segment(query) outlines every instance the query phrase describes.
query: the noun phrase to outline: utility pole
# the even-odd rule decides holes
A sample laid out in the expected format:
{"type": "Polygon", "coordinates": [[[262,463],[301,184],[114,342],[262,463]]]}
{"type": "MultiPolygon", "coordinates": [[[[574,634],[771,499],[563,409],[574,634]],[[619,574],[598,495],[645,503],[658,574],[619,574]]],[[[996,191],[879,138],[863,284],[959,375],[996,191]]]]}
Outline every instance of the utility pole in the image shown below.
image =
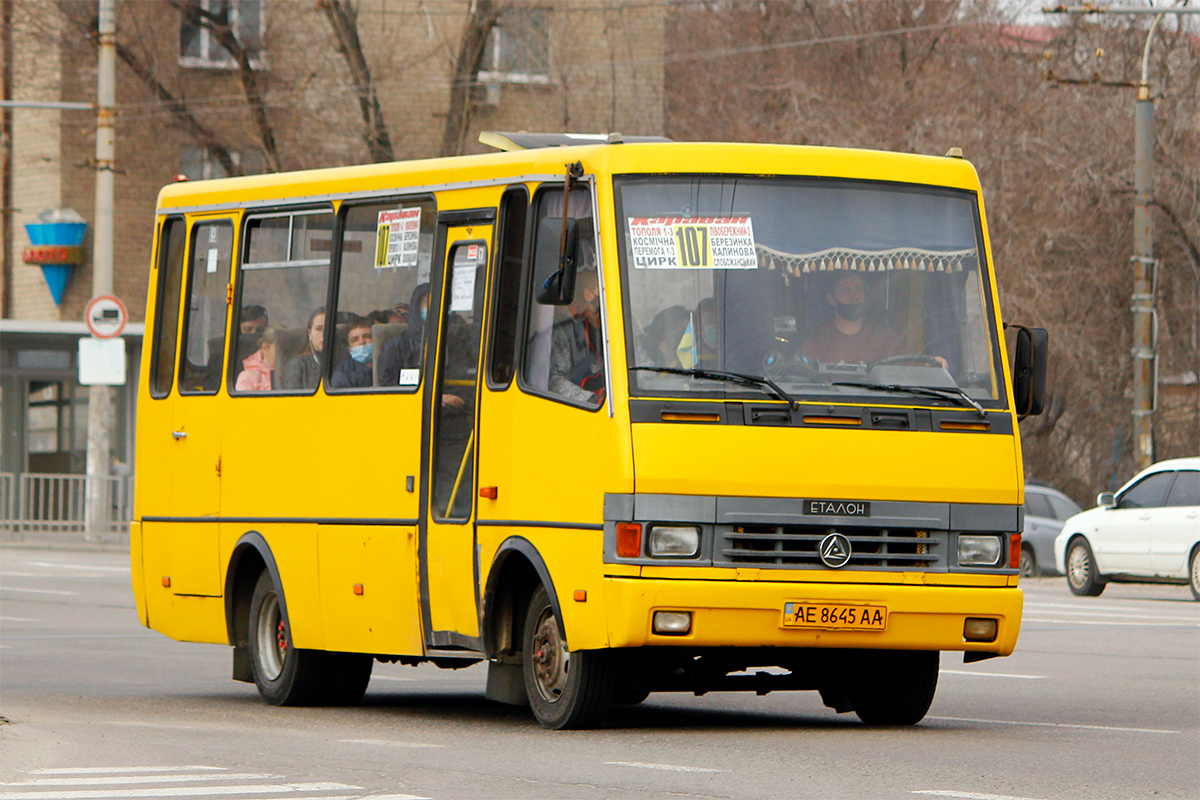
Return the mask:
{"type": "MultiPolygon", "coordinates": [[[[93,296],[113,294],[113,221],[115,133],[115,0],[99,0],[98,33],[98,65],[93,258],[93,296]]],[[[89,389],[88,416],[86,538],[95,539],[110,530],[112,506],[109,476],[111,471],[111,439],[113,424],[113,389],[106,385],[91,385],[89,389]]]]}
{"type": "Polygon", "coordinates": [[[1174,6],[1096,6],[1088,4],[1077,6],[1060,6],[1043,9],[1044,13],[1154,15],[1144,45],[1135,111],[1135,194],[1133,214],[1133,247],[1134,285],[1131,308],[1133,315],[1133,439],[1136,468],[1140,471],[1154,462],[1153,421],[1157,392],[1157,333],[1156,296],[1158,263],[1153,254],[1153,205],[1154,137],[1153,101],[1149,79],[1149,54],[1153,38],[1159,24],[1166,14],[1200,14],[1200,7],[1174,6]]]}

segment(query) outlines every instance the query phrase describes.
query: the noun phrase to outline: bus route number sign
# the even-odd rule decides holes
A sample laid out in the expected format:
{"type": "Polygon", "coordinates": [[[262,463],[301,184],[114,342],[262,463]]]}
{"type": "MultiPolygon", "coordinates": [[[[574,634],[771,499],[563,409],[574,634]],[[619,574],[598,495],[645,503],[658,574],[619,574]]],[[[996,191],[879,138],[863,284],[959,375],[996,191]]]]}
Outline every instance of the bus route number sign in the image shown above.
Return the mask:
{"type": "Polygon", "coordinates": [[[120,299],[111,295],[98,295],[90,300],[85,310],[84,318],[88,328],[92,335],[100,339],[114,338],[121,335],[125,328],[128,320],[128,313],[126,307],[120,299]]]}

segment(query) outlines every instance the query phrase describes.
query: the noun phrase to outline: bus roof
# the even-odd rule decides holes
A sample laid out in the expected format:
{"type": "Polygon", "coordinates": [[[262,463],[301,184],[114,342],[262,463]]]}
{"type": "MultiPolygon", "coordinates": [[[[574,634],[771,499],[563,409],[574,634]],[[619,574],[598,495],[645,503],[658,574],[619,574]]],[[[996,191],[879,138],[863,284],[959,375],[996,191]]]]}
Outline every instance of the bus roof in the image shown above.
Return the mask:
{"type": "Polygon", "coordinates": [[[582,162],[585,172],[599,175],[642,174],[734,174],[832,177],[935,185],[978,191],[979,185],[976,169],[964,159],[847,148],[789,145],[713,142],[628,142],[528,149],[440,158],[329,168],[169,184],[159,192],[158,213],[207,208],[226,209],[305,200],[324,201],[349,195],[462,188],[520,181],[545,181],[563,176],[567,163],[582,162]]]}

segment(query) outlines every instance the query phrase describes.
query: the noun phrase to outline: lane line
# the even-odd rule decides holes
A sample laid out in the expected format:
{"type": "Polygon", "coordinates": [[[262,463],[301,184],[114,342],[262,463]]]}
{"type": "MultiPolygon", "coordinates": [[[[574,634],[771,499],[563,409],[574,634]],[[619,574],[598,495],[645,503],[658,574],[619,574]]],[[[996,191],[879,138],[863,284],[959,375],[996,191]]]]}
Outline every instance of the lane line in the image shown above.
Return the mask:
{"type": "Polygon", "coordinates": [[[129,567],[114,567],[98,565],[64,564],[57,564],[48,562],[32,561],[25,561],[21,563],[25,566],[33,566],[54,569],[68,569],[85,571],[106,572],[120,573],[127,575],[132,573],[129,567]]]}
{"type": "Polygon", "coordinates": [[[656,770],[676,772],[713,773],[723,773],[728,772],[730,770],[664,764],[660,764],[636,762],[604,762],[604,765],[656,770]]]}
{"type": "Polygon", "coordinates": [[[960,798],[963,800],[1045,800],[1040,798],[1033,798],[963,791],[957,790],[914,790],[910,793],[955,798],[960,798]]]}
{"type": "Polygon", "coordinates": [[[343,743],[358,744],[406,748],[444,748],[448,745],[440,744],[398,741],[363,739],[343,739],[338,742],[343,743]]]}
{"type": "Polygon", "coordinates": [[[127,775],[78,777],[47,777],[17,782],[0,782],[0,786],[74,786],[195,782],[225,780],[249,781],[254,780],[279,780],[285,776],[273,774],[231,773],[209,774],[196,774],[177,773],[131,776],[127,775]]]}
{"type": "Polygon", "coordinates": [[[171,772],[204,771],[227,771],[225,767],[188,765],[186,766],[170,766],[92,767],[42,768],[30,770],[28,774],[43,775],[71,775],[94,774],[114,774],[130,772],[158,773],[171,772]]]}
{"type": "Polygon", "coordinates": [[[377,675],[372,675],[371,680],[393,681],[400,682],[413,682],[419,680],[415,678],[395,676],[377,675]]]}
{"type": "MultiPolygon", "coordinates": [[[[1080,610],[1070,611],[1044,607],[1046,613],[1051,613],[1068,616],[1110,616],[1123,618],[1165,621],[1172,621],[1193,622],[1200,621],[1196,616],[1175,616],[1156,614],[1119,613],[1107,612],[1099,610],[1079,611],[1080,610]]],[[[1042,608],[1028,603],[1026,610],[1042,608]]]]}
{"type": "Polygon", "coordinates": [[[72,591],[58,590],[50,590],[26,588],[22,588],[7,586],[0,586],[0,591],[24,592],[28,593],[45,594],[69,596],[74,596],[78,593],[72,591]]]}
{"type": "Polygon", "coordinates": [[[162,787],[141,789],[87,790],[16,792],[0,792],[0,800],[103,800],[109,798],[158,797],[190,797],[247,794],[293,794],[301,792],[320,792],[362,790],[362,787],[336,783],[296,783],[292,784],[215,786],[195,787],[162,787]]]}
{"type": "Polygon", "coordinates": [[[41,622],[42,620],[27,618],[16,617],[0,616],[0,622],[17,622],[34,623],[41,622]]]}
{"type": "Polygon", "coordinates": [[[1105,726],[1044,722],[997,720],[991,720],[971,718],[943,717],[928,716],[926,719],[946,721],[965,722],[988,724],[1062,728],[1076,729],[1159,734],[1177,734],[1181,731],[1172,730],[1137,728],[1105,726]]]}
{"type": "Polygon", "coordinates": [[[940,669],[939,674],[961,675],[985,677],[1007,678],[1033,680],[1041,680],[1046,679],[1046,676],[1037,675],[1015,674],[1003,673],[981,672],[962,670],[940,669]]]}
{"type": "Polygon", "coordinates": [[[1136,622],[1066,619],[1055,619],[1023,617],[1023,622],[1034,622],[1060,624],[1087,625],[1096,625],[1136,627],[1161,627],[1184,628],[1200,627],[1200,622],[1188,621],[1175,623],[1163,622],[1136,622]]]}

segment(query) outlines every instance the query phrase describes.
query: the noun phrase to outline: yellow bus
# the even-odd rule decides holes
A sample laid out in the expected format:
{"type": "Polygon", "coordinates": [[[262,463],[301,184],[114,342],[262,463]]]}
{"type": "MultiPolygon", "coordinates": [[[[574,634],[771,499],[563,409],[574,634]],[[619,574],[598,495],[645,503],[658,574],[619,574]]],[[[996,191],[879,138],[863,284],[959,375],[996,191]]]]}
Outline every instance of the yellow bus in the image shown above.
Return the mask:
{"type": "Polygon", "coordinates": [[[374,660],[456,668],[487,661],[487,697],[528,707],[545,728],[595,726],[614,703],[637,703],[653,692],[818,690],[827,706],[874,724],[916,724],[935,693],[941,651],[962,652],[967,663],[1013,652],[1023,604],[1018,582],[1023,483],[1017,420],[1043,404],[1045,331],[1020,328],[1008,358],[977,172],[963,159],[844,149],[569,135],[484,134],[498,153],[177,184],[160,191],[138,412],[136,501],[130,539],[134,590],[142,623],[176,640],[230,645],[234,680],[252,681],[269,704],[355,704],[367,688],[374,660]]]}

